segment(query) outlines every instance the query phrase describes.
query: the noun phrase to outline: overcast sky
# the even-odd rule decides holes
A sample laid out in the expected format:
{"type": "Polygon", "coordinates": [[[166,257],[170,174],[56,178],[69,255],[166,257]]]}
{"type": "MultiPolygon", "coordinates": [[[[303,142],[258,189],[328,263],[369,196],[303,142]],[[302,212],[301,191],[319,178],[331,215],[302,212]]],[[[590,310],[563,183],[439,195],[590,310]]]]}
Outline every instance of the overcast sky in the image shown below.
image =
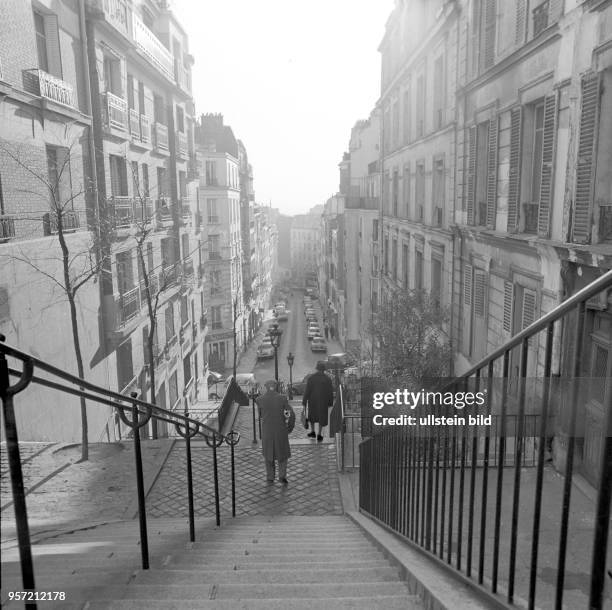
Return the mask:
{"type": "Polygon", "coordinates": [[[238,139],[244,142],[253,168],[256,202],[274,205],[289,214],[300,213],[324,201],[338,190],[338,164],[348,146],[351,128],[357,120],[367,118],[380,93],[380,55],[377,50],[383,34],[385,22],[393,6],[392,0],[171,0],[170,5],[187,30],[191,52],[195,58],[193,70],[193,92],[197,114],[220,111],[238,139]]]}

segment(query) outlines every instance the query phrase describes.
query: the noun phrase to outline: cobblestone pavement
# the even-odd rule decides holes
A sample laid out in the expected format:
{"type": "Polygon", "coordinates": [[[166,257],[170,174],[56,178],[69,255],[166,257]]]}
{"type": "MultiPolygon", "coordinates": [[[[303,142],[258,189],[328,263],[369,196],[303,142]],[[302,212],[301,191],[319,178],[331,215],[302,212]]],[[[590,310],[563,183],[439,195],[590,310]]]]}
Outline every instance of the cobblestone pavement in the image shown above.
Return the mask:
{"type": "MultiPolygon", "coordinates": [[[[54,450],[51,446],[29,460],[24,467],[26,494],[26,502],[31,528],[35,531],[40,529],[68,527],[72,524],[88,521],[100,521],[124,518],[124,514],[134,503],[136,486],[133,447],[131,441],[111,444],[101,443],[90,444],[90,460],[80,463],[80,446],[60,446],[54,450]],[[48,477],[51,472],[55,474],[38,487],[31,485],[48,477]]],[[[144,480],[151,482],[170,447],[171,440],[142,442],[144,480]]],[[[12,535],[14,528],[14,514],[9,475],[5,472],[3,461],[2,538],[12,535]],[[7,493],[3,490],[6,484],[7,493]]],[[[32,454],[29,444],[25,442],[22,455],[32,454]]]]}
{"type": "MultiPolygon", "coordinates": [[[[40,483],[53,472],[55,465],[54,460],[49,458],[50,450],[56,444],[43,442],[19,442],[20,453],[24,482],[24,486],[27,490],[40,483]]],[[[3,507],[11,501],[11,485],[6,442],[0,443],[0,488],[1,506],[3,507]]]]}
{"type": "MultiPolygon", "coordinates": [[[[340,492],[335,469],[335,447],[331,444],[292,444],[287,476],[290,484],[285,488],[277,481],[272,485],[266,484],[264,463],[260,447],[249,443],[247,439],[243,439],[235,449],[236,515],[311,515],[342,514],[340,492]]],[[[184,442],[176,443],[161,473],[147,499],[151,517],[175,517],[187,515],[186,456],[184,442]]],[[[192,451],[195,511],[198,516],[211,516],[215,515],[212,451],[206,444],[192,442],[192,451]]],[[[224,445],[218,449],[219,483],[222,513],[231,514],[231,489],[230,448],[224,445]]]]}

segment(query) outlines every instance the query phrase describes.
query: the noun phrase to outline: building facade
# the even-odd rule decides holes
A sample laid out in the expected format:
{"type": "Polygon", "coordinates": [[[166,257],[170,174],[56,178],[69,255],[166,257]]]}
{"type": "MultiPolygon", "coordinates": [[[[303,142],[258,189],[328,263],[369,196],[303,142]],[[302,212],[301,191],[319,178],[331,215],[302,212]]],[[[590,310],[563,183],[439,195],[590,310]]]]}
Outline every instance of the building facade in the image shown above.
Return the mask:
{"type": "Polygon", "coordinates": [[[315,214],[303,214],[294,216],[292,220],[290,232],[290,243],[291,265],[292,277],[295,282],[302,286],[306,286],[306,279],[316,273],[316,255],[320,221],[320,217],[315,214]]]}

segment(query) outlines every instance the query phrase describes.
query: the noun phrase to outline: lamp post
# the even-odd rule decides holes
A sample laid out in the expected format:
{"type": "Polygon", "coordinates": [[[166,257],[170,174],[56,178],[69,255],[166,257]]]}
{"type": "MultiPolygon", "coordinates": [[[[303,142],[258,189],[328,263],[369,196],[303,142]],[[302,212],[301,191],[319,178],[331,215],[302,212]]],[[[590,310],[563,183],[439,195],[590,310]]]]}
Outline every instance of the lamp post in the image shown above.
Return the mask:
{"type": "Polygon", "coordinates": [[[288,393],[289,401],[293,399],[292,376],[292,369],[294,362],[294,356],[290,351],[287,357],[287,362],[289,366],[289,388],[288,393]]]}
{"type": "Polygon", "coordinates": [[[254,386],[252,387],[247,396],[252,400],[252,418],[253,434],[253,438],[252,443],[257,444],[256,424],[255,409],[255,404],[256,399],[259,395],[259,393],[254,386]]]}
{"type": "Polygon", "coordinates": [[[271,339],[271,343],[274,349],[275,369],[275,375],[276,387],[278,391],[278,348],[280,345],[280,338],[283,331],[279,331],[277,322],[272,323],[272,328],[269,332],[271,339]]]}

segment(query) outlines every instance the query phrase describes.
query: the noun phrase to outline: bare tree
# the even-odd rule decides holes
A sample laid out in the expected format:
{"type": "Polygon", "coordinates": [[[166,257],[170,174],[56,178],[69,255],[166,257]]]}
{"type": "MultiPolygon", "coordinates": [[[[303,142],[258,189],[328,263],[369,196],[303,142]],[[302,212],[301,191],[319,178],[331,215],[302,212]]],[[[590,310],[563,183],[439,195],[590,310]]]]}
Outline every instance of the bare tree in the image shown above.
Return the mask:
{"type": "MultiPolygon", "coordinates": [[[[21,250],[19,254],[11,253],[9,257],[29,266],[59,288],[68,303],[71,325],[72,340],[78,376],[84,380],[85,376],[77,312],[77,293],[91,281],[95,282],[102,271],[104,261],[98,231],[93,231],[93,242],[88,246],[75,249],[67,235],[82,225],[84,210],[74,210],[74,204],[85,195],[87,188],[85,177],[75,184],[73,169],[77,167],[76,161],[82,159],[75,151],[78,141],[74,138],[68,147],[60,147],[47,149],[47,170],[36,165],[31,156],[17,145],[0,139],[0,152],[13,162],[16,171],[26,174],[31,180],[32,188],[19,190],[34,200],[38,198],[42,200],[43,218],[47,233],[54,235],[59,246],[59,255],[50,259],[40,255],[36,257],[21,250]],[[52,273],[44,268],[59,263],[61,274],[52,273]]],[[[84,462],[88,458],[88,426],[86,400],[81,396],[80,401],[81,429],[81,458],[84,462]]]]}
{"type": "Polygon", "coordinates": [[[377,360],[382,377],[401,376],[417,382],[448,376],[451,356],[451,351],[448,337],[444,329],[448,322],[448,312],[440,306],[438,300],[425,291],[398,290],[388,294],[381,304],[378,312],[372,316],[371,328],[372,336],[376,344],[377,360]]]}

